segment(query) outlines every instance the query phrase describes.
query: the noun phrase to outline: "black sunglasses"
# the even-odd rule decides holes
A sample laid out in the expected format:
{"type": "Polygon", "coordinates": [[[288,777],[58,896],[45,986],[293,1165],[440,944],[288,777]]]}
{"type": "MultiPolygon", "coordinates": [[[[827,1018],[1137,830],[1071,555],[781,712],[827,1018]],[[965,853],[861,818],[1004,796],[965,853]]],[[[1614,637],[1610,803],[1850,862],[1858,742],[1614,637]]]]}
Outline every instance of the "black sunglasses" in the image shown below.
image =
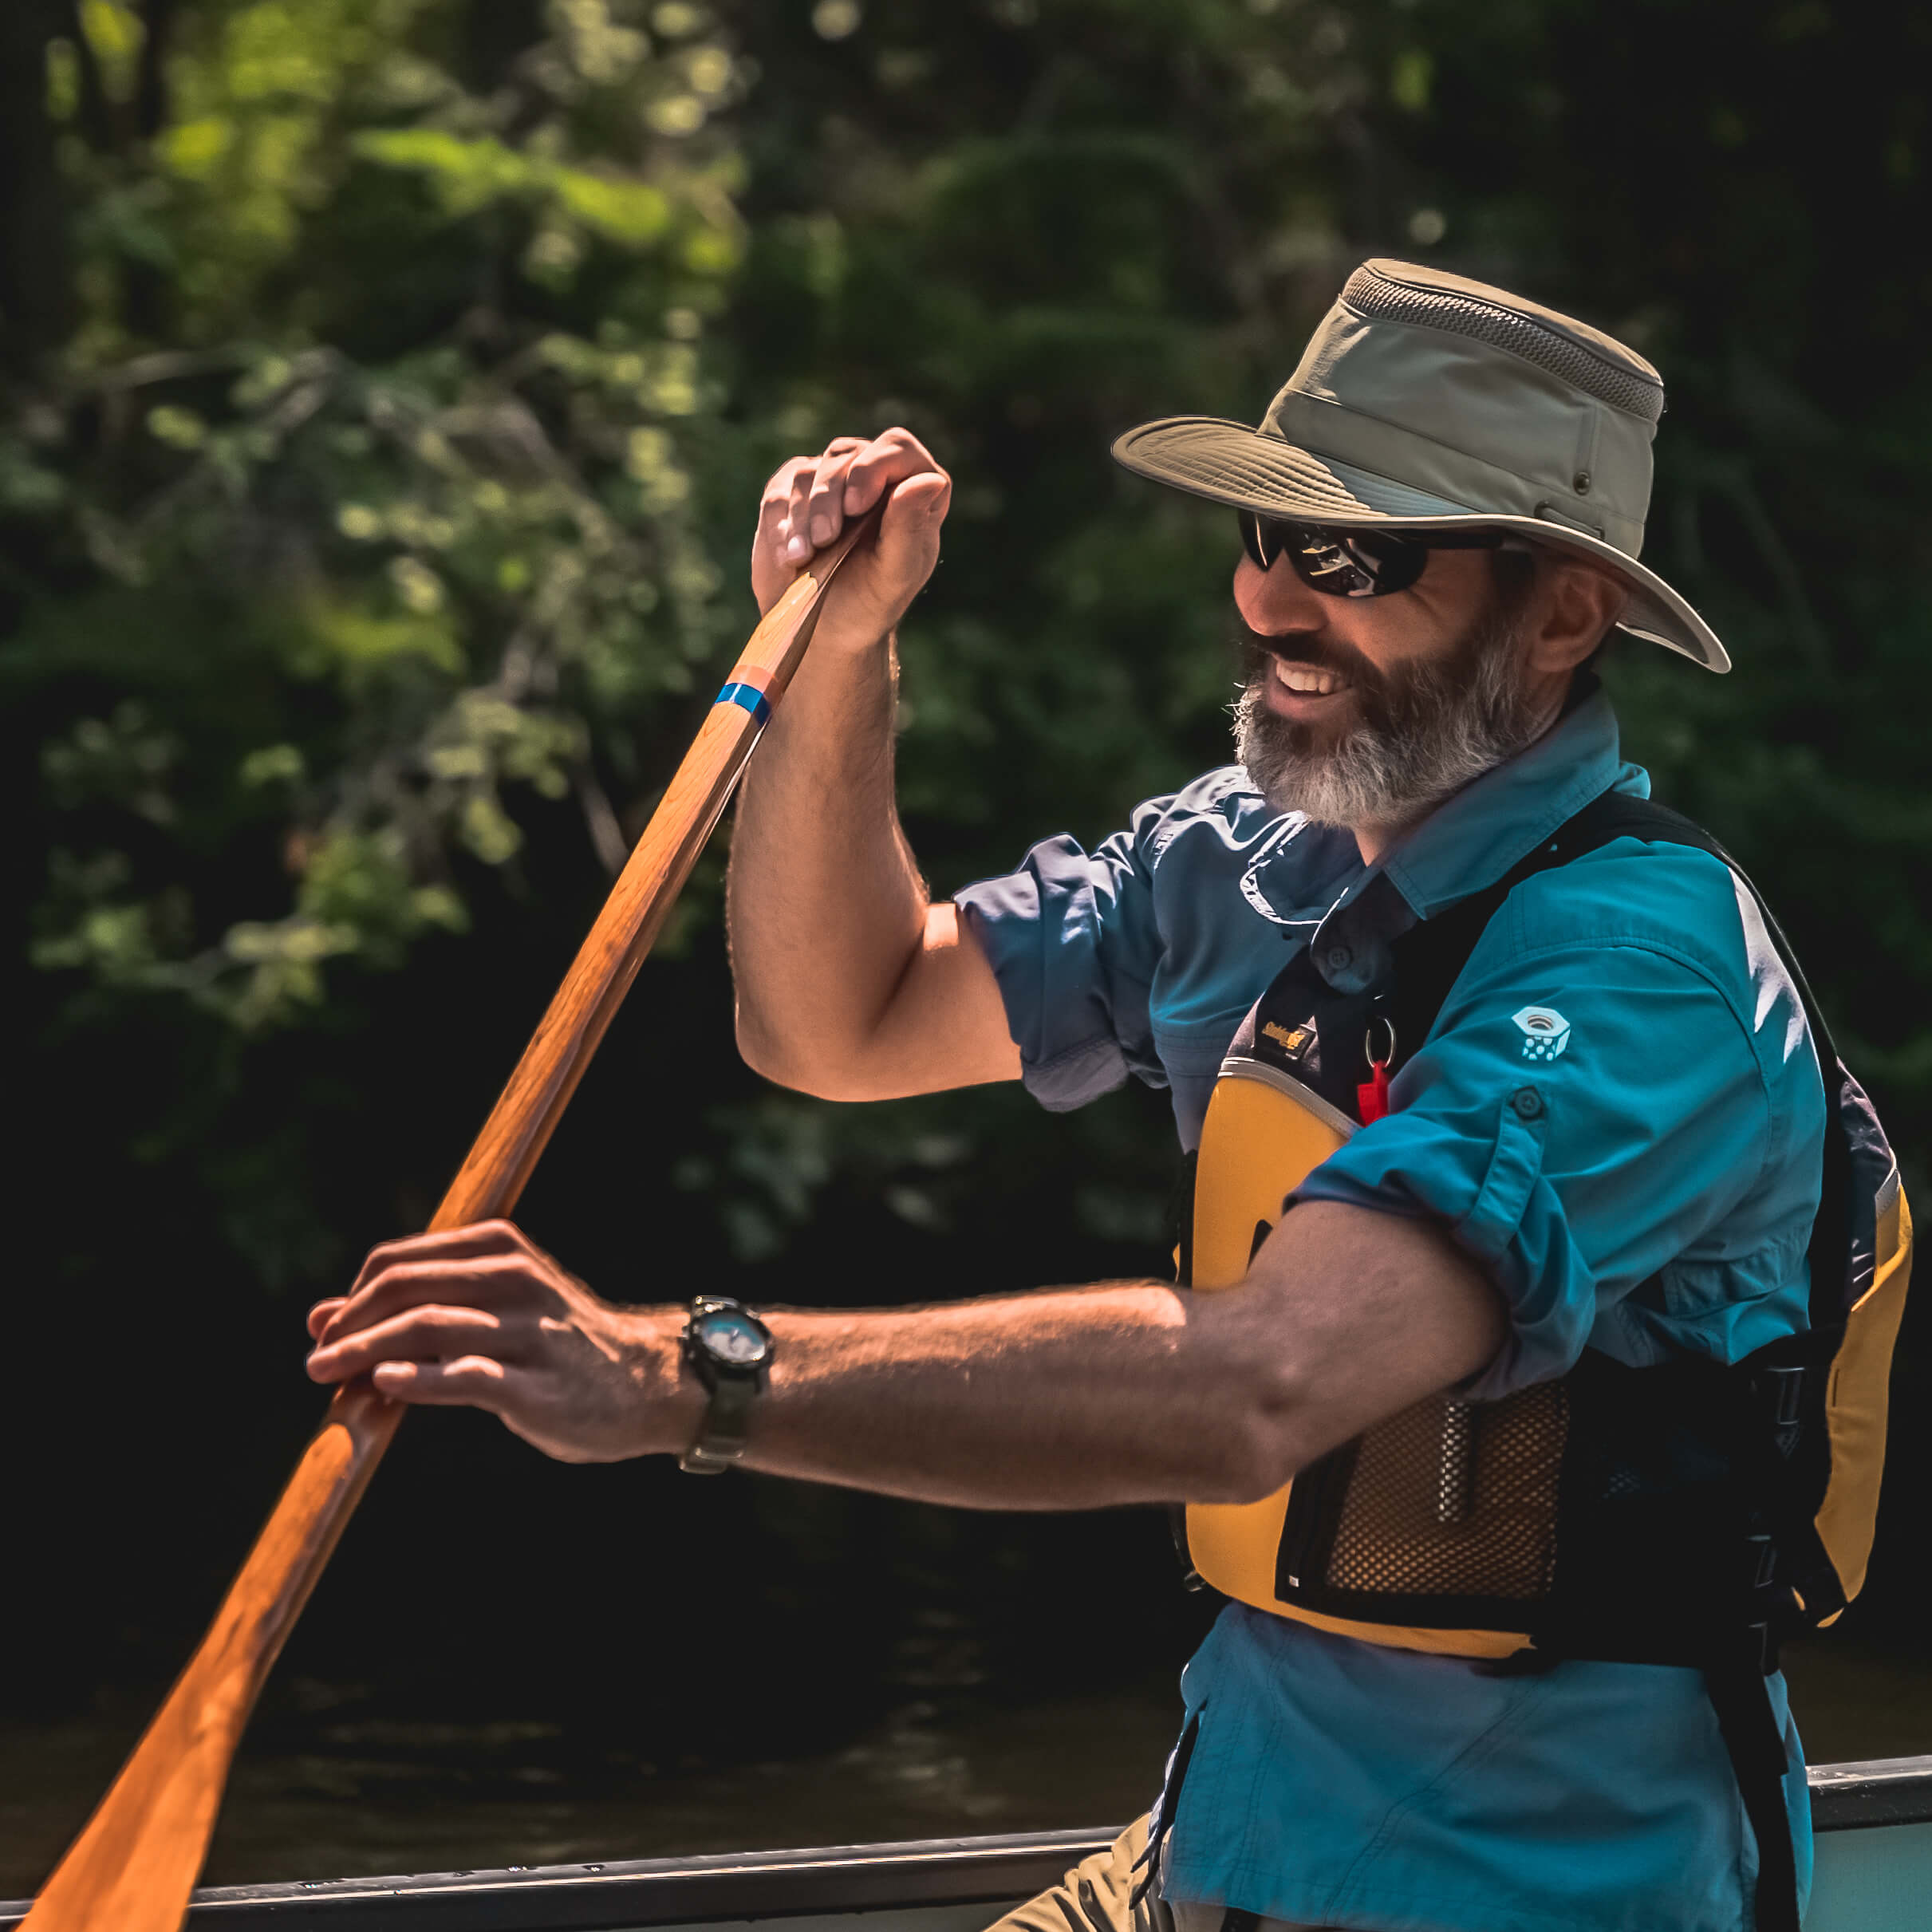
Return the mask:
{"type": "Polygon", "coordinates": [[[1420,579],[1432,549],[1498,549],[1509,539],[1498,530],[1449,530],[1396,534],[1378,530],[1349,529],[1276,518],[1244,509],[1237,512],[1245,552],[1264,573],[1284,554],[1305,585],[1323,594],[1349,598],[1375,597],[1407,589],[1420,579]]]}

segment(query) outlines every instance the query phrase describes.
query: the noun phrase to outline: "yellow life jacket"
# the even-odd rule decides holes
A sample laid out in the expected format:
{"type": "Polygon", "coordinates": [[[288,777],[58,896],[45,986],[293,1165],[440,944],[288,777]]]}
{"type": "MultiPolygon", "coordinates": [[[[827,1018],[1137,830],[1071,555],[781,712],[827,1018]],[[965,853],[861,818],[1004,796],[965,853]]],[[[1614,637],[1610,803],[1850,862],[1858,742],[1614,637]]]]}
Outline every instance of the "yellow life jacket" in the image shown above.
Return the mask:
{"type": "MultiPolygon", "coordinates": [[[[1187,1507],[1185,1552],[1201,1579],[1244,1603],[1353,1638],[1413,1650],[1497,1659],[1533,1647],[1548,1654],[1701,1663],[1747,1638],[1766,1668],[1780,1634],[1832,1622],[1864,1581],[1883,1461],[1890,1362],[1910,1276],[1911,1224],[1890,1148],[1864,1093],[1843,1069],[1788,945],[1764,914],[1803,1000],[1828,1090],[1823,1196],[1811,1246],[1811,1328],[1731,1366],[1686,1358],[1636,1370],[1590,1350],[1569,1375],[1487,1403],[1434,1396],[1374,1426],[1260,1502],[1187,1507]]],[[[1334,994],[1303,952],[1263,995],[1231,1046],[1206,1114],[1181,1248],[1184,1280],[1203,1292],[1236,1287],[1299,1183],[1358,1128],[1357,1090],[1369,1077],[1365,1035],[1389,1020],[1398,1049],[1420,1045],[1487,921],[1520,879],[1625,835],[1722,850],[1690,822],[1646,802],[1613,794],[1595,802],[1504,879],[1396,943],[1392,986],[1372,997],[1334,994]]],[[[1528,1085],[1515,1098],[1526,1110],[1540,1104],[1528,1085]]]]}

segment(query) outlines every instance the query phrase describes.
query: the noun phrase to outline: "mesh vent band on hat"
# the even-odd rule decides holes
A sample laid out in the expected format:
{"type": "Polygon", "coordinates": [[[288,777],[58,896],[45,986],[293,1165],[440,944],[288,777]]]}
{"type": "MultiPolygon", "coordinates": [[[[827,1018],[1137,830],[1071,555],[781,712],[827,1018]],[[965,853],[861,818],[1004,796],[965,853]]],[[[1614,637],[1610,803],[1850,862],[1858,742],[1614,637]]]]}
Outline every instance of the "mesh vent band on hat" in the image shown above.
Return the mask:
{"type": "Polygon", "coordinates": [[[1610,362],[1576,341],[1520,313],[1479,298],[1398,282],[1364,264],[1350,275],[1343,291],[1343,301],[1365,317],[1434,326],[1506,349],[1550,371],[1572,385],[1629,414],[1655,424],[1663,413],[1664,396],[1661,383],[1632,369],[1610,362]]]}

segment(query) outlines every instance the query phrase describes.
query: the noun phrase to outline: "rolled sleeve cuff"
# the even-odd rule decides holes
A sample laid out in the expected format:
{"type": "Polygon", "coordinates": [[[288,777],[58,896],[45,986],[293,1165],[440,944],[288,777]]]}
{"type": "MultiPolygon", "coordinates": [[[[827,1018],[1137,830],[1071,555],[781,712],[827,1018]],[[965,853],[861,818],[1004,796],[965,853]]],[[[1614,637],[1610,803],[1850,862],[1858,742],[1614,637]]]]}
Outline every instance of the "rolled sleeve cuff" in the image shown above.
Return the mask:
{"type": "Polygon", "coordinates": [[[1051,1111],[1070,1111],[1125,1083],[1131,1068],[1116,1033],[1097,958],[1098,917],[1091,885],[1081,874],[1086,857],[1071,840],[1061,839],[1036,847],[1019,873],[966,887],[954,901],[992,968],[1005,1006],[1010,1033],[1021,1055],[1023,1083],[1051,1111]]]}
{"type": "Polygon", "coordinates": [[[1313,1172],[1291,1198],[1292,1201],[1324,1201],[1440,1221],[1484,1268],[1505,1299],[1511,1328],[1496,1358],[1458,1392],[1470,1399],[1492,1400],[1566,1373],[1577,1361],[1591,1331],[1595,1311],[1595,1283],[1569,1231],[1560,1198],[1544,1173],[1544,1122],[1542,1096],[1532,1084],[1512,1089],[1492,1104],[1481,1133],[1420,1114],[1394,1114],[1363,1130],[1313,1172]]]}

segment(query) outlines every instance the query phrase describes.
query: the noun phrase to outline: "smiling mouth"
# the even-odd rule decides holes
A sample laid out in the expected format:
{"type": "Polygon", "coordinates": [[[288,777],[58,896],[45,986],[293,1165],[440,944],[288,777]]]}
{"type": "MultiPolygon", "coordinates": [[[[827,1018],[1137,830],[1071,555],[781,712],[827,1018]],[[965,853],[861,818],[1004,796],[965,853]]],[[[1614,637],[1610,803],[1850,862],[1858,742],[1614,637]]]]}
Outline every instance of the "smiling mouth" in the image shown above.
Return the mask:
{"type": "Polygon", "coordinates": [[[1349,680],[1334,672],[1275,656],[1271,658],[1273,677],[1280,686],[1299,696],[1327,696],[1350,688],[1349,680]]]}

